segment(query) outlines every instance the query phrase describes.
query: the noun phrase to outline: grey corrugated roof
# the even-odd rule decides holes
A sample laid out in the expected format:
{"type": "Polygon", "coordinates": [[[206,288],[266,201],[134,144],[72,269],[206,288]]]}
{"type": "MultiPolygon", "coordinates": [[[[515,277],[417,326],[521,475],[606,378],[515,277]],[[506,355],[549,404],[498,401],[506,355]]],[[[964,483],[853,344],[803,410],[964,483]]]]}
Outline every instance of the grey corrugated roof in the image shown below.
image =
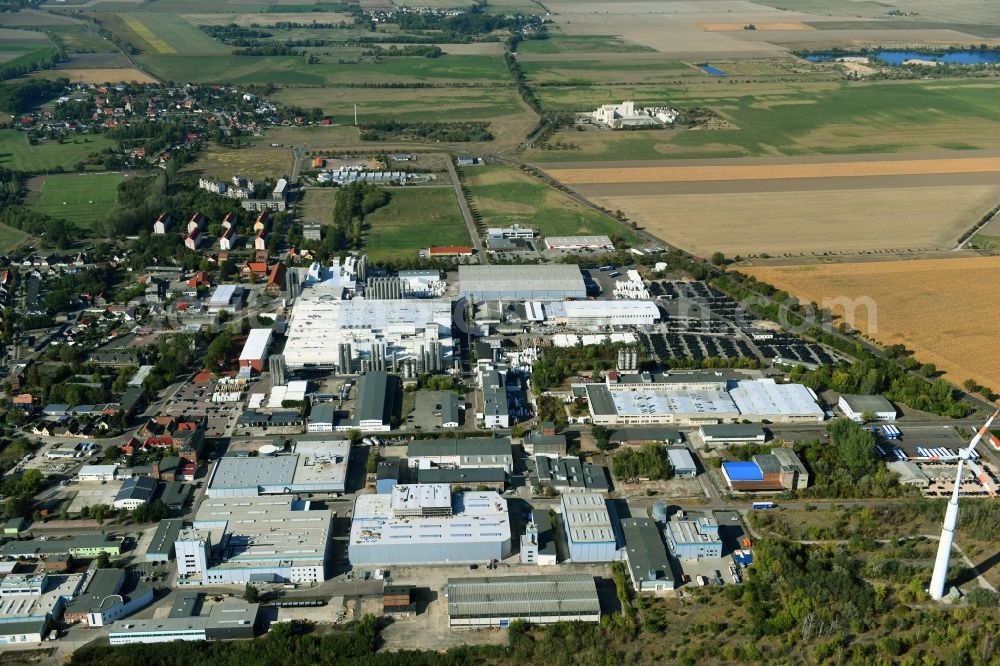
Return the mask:
{"type": "Polygon", "coordinates": [[[870,411],[874,413],[881,412],[895,412],[895,408],[889,400],[880,395],[863,395],[843,394],[841,396],[855,413],[870,411]]]}
{"type": "Polygon", "coordinates": [[[116,496],[115,501],[131,499],[141,500],[147,502],[151,501],[157,487],[157,481],[151,477],[139,476],[126,479],[116,496]]]}
{"type": "Polygon", "coordinates": [[[759,425],[747,424],[720,424],[716,425],[705,425],[701,426],[702,431],[707,435],[719,438],[729,437],[736,438],[743,438],[758,437],[766,434],[763,428],[759,425]]]}
{"type": "Polygon", "coordinates": [[[408,457],[430,457],[476,455],[512,456],[511,443],[509,438],[471,438],[430,440],[432,439],[414,440],[410,442],[407,452],[408,457]]]}
{"type": "Polygon", "coordinates": [[[387,393],[388,387],[388,373],[381,371],[367,373],[359,379],[355,413],[355,417],[358,422],[369,420],[381,420],[384,424],[389,422],[389,402],[387,393]]]}
{"type": "Polygon", "coordinates": [[[693,457],[690,452],[685,448],[670,448],[666,450],[672,467],[676,470],[680,469],[684,470],[691,469],[696,470],[697,468],[693,457]]]}
{"type": "Polygon", "coordinates": [[[419,469],[417,473],[418,477],[418,483],[425,484],[438,483],[461,484],[492,483],[503,483],[506,477],[504,470],[500,468],[431,468],[429,469],[419,469]]]}
{"type": "Polygon", "coordinates": [[[152,538],[150,545],[146,553],[163,554],[169,553],[172,548],[183,525],[183,521],[179,519],[167,519],[160,522],[152,538]]]}
{"type": "Polygon", "coordinates": [[[544,614],[600,614],[600,604],[593,576],[577,574],[562,575],[512,576],[481,578],[448,578],[448,613],[451,618],[482,617],[517,617],[544,614]]]}

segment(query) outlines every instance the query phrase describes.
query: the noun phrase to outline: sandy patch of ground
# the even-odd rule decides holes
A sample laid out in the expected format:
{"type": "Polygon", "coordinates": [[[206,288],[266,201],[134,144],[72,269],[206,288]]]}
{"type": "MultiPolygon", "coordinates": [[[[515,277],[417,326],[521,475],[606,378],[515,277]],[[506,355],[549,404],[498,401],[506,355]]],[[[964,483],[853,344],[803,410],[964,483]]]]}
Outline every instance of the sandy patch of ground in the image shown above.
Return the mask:
{"type": "Polygon", "coordinates": [[[885,344],[901,343],[914,350],[921,361],[934,363],[948,374],[948,380],[960,384],[968,377],[995,390],[1000,388],[1000,357],[996,353],[996,332],[989,323],[1000,319],[1000,303],[995,296],[995,286],[1000,280],[1000,257],[975,257],[954,259],[858,264],[844,264],[817,266],[749,268],[744,271],[805,300],[820,302],[825,298],[847,297],[851,299],[871,298],[875,306],[874,313],[862,307],[855,309],[855,326],[885,344]]]}
{"type": "Polygon", "coordinates": [[[69,78],[71,82],[90,83],[96,84],[103,83],[157,83],[157,79],[142,71],[134,68],[114,68],[110,69],[92,68],[82,69],[61,69],[40,71],[35,75],[52,79],[64,77],[69,78]]]}
{"type": "Polygon", "coordinates": [[[567,184],[608,183],[713,181],[786,179],[931,174],[939,174],[1000,172],[1000,157],[977,157],[975,158],[884,160],[815,163],[706,166],[688,166],[616,168],[554,169],[549,171],[550,176],[567,184]]]}
{"type": "Polygon", "coordinates": [[[798,22],[759,22],[747,21],[742,23],[696,23],[700,28],[708,32],[724,32],[743,31],[747,25],[751,24],[755,26],[756,31],[788,31],[815,30],[811,26],[798,22]]]}

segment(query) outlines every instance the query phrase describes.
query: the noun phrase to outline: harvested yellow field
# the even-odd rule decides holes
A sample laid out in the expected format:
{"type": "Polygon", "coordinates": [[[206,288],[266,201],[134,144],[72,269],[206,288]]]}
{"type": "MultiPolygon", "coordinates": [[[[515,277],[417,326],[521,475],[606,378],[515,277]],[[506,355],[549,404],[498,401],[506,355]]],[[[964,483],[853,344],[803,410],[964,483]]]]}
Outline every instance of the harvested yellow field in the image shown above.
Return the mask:
{"type": "Polygon", "coordinates": [[[914,351],[921,362],[930,362],[946,372],[949,380],[959,385],[968,378],[995,390],[1000,388],[1000,355],[996,354],[997,336],[994,322],[1000,320],[1000,302],[996,298],[996,284],[1000,283],[1000,257],[970,257],[953,259],[783,267],[767,267],[744,269],[748,274],[808,301],[832,304],[834,315],[844,316],[844,302],[853,303],[854,326],[882,344],[900,343],[914,351]]]}
{"type": "Polygon", "coordinates": [[[755,27],[755,31],[791,31],[814,30],[812,27],[800,22],[758,22],[749,21],[742,23],[697,23],[699,27],[708,32],[724,32],[741,31],[745,29],[745,26],[752,23],[755,27]]]}
{"type": "Polygon", "coordinates": [[[977,157],[973,158],[908,159],[835,162],[732,165],[618,167],[553,169],[548,172],[552,177],[566,184],[601,184],[790,179],[828,178],[833,177],[863,177],[942,174],[1000,173],[1000,157],[977,157]]]}
{"type": "Polygon", "coordinates": [[[45,70],[35,73],[36,77],[52,79],[65,77],[74,82],[95,84],[112,83],[157,83],[157,79],[136,68],[118,68],[96,69],[83,68],[85,69],[65,69],[45,70]]]}
{"type": "Polygon", "coordinates": [[[857,183],[842,189],[816,189],[757,191],[749,186],[745,191],[681,193],[609,192],[600,186],[575,188],[592,201],[610,210],[621,210],[649,232],[677,246],[703,256],[722,250],[727,256],[768,254],[772,256],[842,254],[877,251],[899,252],[952,249],[960,236],[1000,200],[1000,186],[994,183],[913,186],[901,187],[895,183],[880,188],[857,183]]]}
{"type": "Polygon", "coordinates": [[[120,15],[121,20],[137,35],[154,49],[157,53],[164,54],[169,54],[176,53],[176,49],[167,42],[159,37],[139,19],[132,15],[124,13],[120,15]]]}

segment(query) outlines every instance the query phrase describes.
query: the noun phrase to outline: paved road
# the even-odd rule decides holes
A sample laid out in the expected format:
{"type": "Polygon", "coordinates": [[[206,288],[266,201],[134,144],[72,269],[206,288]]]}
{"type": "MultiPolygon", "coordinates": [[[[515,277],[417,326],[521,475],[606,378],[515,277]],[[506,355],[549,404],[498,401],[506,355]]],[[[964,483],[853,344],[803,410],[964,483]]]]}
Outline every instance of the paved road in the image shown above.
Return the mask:
{"type": "Polygon", "coordinates": [[[294,184],[298,182],[302,159],[304,159],[306,147],[304,146],[294,146],[291,148],[294,158],[294,162],[292,172],[289,180],[290,184],[294,184]]]}
{"type": "Polygon", "coordinates": [[[490,263],[487,255],[483,250],[480,238],[479,233],[469,207],[456,170],[450,155],[446,158],[447,169],[452,180],[461,210],[464,219],[474,248],[479,258],[480,263],[485,265],[490,263]]]}

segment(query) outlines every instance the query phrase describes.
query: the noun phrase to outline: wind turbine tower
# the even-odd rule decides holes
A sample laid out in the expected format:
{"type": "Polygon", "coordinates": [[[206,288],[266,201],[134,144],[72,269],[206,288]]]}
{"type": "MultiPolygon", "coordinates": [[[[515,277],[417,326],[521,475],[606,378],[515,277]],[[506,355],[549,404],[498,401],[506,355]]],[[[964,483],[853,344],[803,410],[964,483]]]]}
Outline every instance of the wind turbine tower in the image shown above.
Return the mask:
{"type": "Polygon", "coordinates": [[[942,599],[946,592],[946,580],[958,517],[958,500],[962,481],[963,465],[969,466],[990,496],[995,496],[994,484],[983,468],[974,461],[980,457],[975,452],[975,447],[988,432],[989,427],[1000,412],[999,410],[989,418],[972,439],[967,447],[960,449],[957,455],[919,458],[910,458],[914,460],[949,461],[957,459],[957,471],[953,493],[947,507],[929,590],[930,596],[936,600],[942,599]]]}

